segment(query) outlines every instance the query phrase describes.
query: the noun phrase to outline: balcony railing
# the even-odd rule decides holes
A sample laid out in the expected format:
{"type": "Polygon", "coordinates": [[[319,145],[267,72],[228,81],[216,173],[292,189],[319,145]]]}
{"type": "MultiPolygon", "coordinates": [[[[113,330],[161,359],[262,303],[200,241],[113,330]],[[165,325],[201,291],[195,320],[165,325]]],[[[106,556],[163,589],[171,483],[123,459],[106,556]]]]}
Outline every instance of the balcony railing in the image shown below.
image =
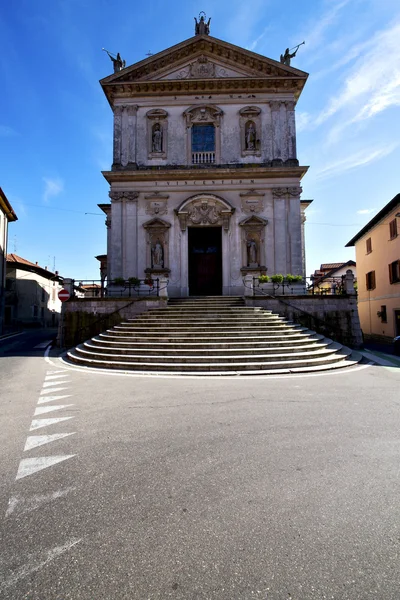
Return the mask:
{"type": "Polygon", "coordinates": [[[215,152],[208,151],[210,152],[192,152],[192,164],[214,164],[215,162],[215,152]]]}

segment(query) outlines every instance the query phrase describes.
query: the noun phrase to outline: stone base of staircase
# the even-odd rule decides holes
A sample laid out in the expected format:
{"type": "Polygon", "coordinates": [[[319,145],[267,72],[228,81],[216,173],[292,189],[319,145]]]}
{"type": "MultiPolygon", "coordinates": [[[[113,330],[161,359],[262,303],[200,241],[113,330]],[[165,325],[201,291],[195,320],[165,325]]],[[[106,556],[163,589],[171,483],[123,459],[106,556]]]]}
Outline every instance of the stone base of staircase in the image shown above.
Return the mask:
{"type": "Polygon", "coordinates": [[[144,374],[155,374],[191,376],[247,376],[311,372],[350,367],[355,365],[362,360],[362,355],[314,332],[289,322],[282,317],[267,310],[255,307],[246,307],[243,297],[219,297],[175,298],[169,300],[167,308],[151,310],[135,318],[122,323],[82,344],[67,353],[65,360],[76,365],[144,374]]]}

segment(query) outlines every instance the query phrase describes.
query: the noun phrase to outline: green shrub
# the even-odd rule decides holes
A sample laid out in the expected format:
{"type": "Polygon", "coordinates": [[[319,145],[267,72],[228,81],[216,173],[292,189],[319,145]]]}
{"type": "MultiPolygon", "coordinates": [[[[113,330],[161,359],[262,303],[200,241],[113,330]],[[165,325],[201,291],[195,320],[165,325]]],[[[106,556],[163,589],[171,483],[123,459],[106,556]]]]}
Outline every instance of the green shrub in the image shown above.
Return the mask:
{"type": "Polygon", "coordinates": [[[125,284],[125,279],[122,277],[116,277],[113,281],[114,284],[120,286],[124,286],[125,284]]]}
{"type": "Polygon", "coordinates": [[[268,283],[270,281],[270,277],[266,275],[261,275],[258,277],[259,283],[268,283]]]}
{"type": "Polygon", "coordinates": [[[298,283],[302,282],[303,278],[301,275],[297,275],[287,274],[286,276],[286,280],[288,284],[298,283]]]}
{"type": "Polygon", "coordinates": [[[282,284],[284,280],[284,276],[281,274],[276,274],[271,276],[271,281],[275,284],[282,284]]]}
{"type": "Polygon", "coordinates": [[[130,286],[136,287],[140,286],[141,280],[139,278],[135,277],[131,277],[127,279],[130,286]]]}

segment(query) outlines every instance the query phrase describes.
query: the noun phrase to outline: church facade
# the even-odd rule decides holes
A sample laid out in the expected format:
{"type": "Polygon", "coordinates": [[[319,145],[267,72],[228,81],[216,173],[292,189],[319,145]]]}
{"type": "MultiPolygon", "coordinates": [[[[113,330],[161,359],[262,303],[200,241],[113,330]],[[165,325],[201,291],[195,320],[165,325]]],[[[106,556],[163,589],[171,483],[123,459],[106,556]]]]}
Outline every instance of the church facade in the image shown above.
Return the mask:
{"type": "Polygon", "coordinates": [[[245,276],[281,274],[305,275],[304,234],[305,209],[310,202],[301,200],[301,180],[308,168],[299,165],[296,149],[295,107],[308,75],[286,64],[261,56],[210,36],[208,26],[201,28],[196,23],[196,33],[192,38],[131,66],[114,65],[115,72],[100,82],[114,114],[113,161],[111,170],[103,173],[110,186],[111,203],[99,205],[107,215],[107,276],[109,285],[117,278],[167,278],[169,296],[206,295],[243,295],[245,276]]]}

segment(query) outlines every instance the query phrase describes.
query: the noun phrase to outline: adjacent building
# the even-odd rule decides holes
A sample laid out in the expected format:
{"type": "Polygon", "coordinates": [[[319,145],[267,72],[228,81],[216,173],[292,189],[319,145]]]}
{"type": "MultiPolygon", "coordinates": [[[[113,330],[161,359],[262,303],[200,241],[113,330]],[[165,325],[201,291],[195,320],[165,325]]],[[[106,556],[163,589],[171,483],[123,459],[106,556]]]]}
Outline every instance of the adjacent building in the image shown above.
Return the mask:
{"type": "Polygon", "coordinates": [[[348,270],[350,270],[354,277],[354,284],[357,280],[356,262],[350,260],[346,262],[328,263],[321,264],[320,268],[314,271],[310,278],[311,280],[311,288],[314,293],[331,293],[336,294],[344,291],[344,278],[348,270]]]}
{"type": "Polygon", "coordinates": [[[210,36],[208,26],[203,20],[196,27],[194,36],[127,68],[122,60],[114,60],[114,73],[100,82],[114,115],[113,158],[112,170],[102,173],[110,185],[111,204],[100,204],[107,217],[107,277],[109,286],[117,278],[165,277],[168,281],[168,296],[244,294],[244,277],[279,273],[305,276],[304,229],[304,212],[311,200],[301,200],[301,180],[309,167],[299,165],[296,144],[295,106],[309,75],[285,63],[271,59],[210,36]]]}
{"type": "Polygon", "coordinates": [[[15,254],[8,254],[5,287],[5,306],[4,323],[6,327],[14,328],[19,327],[57,327],[61,310],[61,302],[58,297],[58,293],[62,288],[62,280],[57,271],[53,273],[46,268],[39,266],[37,262],[33,263],[15,254]]]}
{"type": "Polygon", "coordinates": [[[8,228],[8,223],[13,222],[17,220],[17,216],[2,189],[0,187],[0,336],[3,332],[4,326],[5,292],[6,262],[7,250],[8,228]]]}
{"type": "Polygon", "coordinates": [[[358,307],[361,325],[365,339],[374,339],[378,341],[392,341],[393,337],[400,335],[400,194],[398,194],[346,244],[347,247],[355,246],[358,277],[358,307]]]}

